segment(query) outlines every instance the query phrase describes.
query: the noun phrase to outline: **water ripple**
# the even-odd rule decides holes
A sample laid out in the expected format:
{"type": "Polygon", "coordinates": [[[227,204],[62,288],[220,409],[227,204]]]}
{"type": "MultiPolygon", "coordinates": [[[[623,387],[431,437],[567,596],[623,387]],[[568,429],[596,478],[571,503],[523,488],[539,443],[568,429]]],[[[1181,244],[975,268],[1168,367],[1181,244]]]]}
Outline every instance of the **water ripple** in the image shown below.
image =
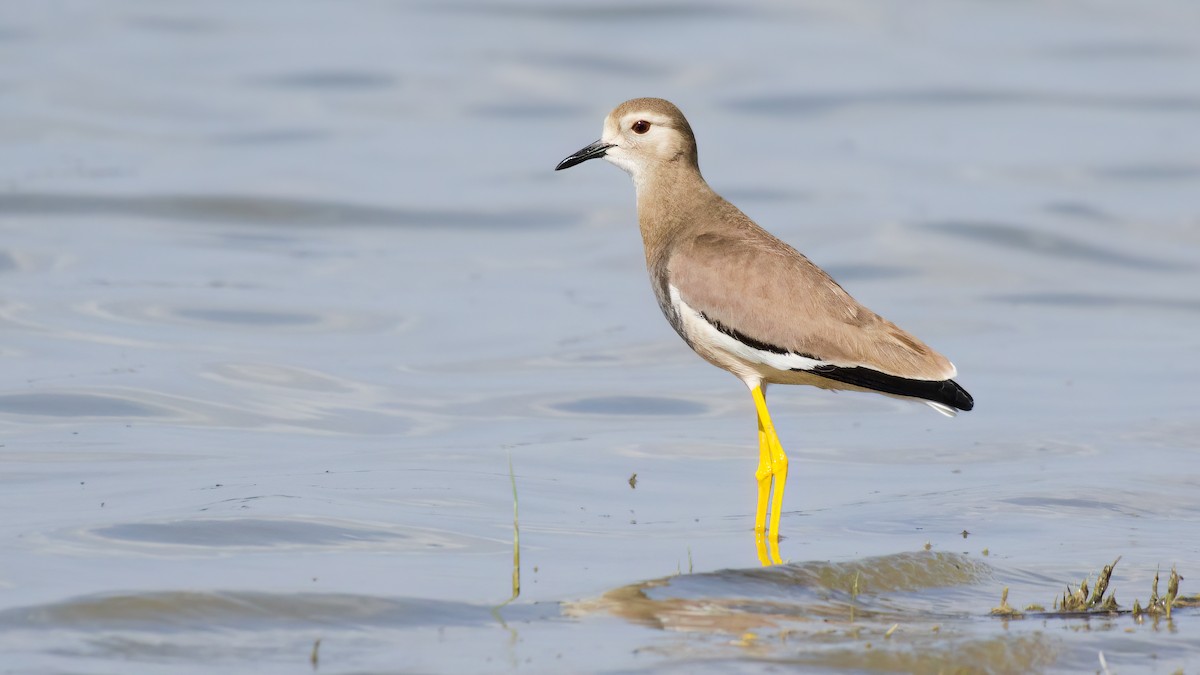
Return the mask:
{"type": "Polygon", "coordinates": [[[923,228],[981,242],[1062,259],[1079,260],[1106,266],[1113,265],[1142,270],[1169,271],[1192,269],[1190,265],[1113,250],[1062,235],[1036,230],[1018,225],[992,222],[964,221],[945,221],[921,224],[923,228]]]}
{"type": "Polygon", "coordinates": [[[247,195],[111,195],[67,193],[20,193],[16,194],[0,194],[0,214],[35,216],[78,216],[93,219],[99,216],[137,217],[156,220],[222,223],[252,223],[276,225],[320,227],[329,226],[387,226],[421,228],[502,229],[535,229],[576,224],[578,217],[563,213],[524,211],[496,212],[479,212],[460,210],[411,209],[362,205],[344,202],[247,195]]]}
{"type": "MultiPolygon", "coordinates": [[[[161,591],[142,593],[115,593],[74,598],[60,602],[0,611],[0,630],[30,629],[135,630],[170,632],[191,628],[206,631],[222,628],[260,631],[293,628],[327,628],[331,626],[384,626],[391,627],[457,625],[493,623],[496,618],[491,607],[446,601],[409,598],[394,598],[334,593],[306,593],[280,594],[251,591],[161,591]]],[[[513,619],[551,618],[558,613],[555,604],[515,606],[505,611],[513,619]]]]}
{"type": "Polygon", "coordinates": [[[589,415],[635,416],[654,415],[658,416],[699,415],[708,411],[707,407],[697,402],[676,398],[633,396],[604,396],[582,398],[550,404],[549,407],[557,411],[589,415]]]}
{"type": "Polygon", "coordinates": [[[1023,293],[987,296],[987,301],[1016,304],[1028,304],[1076,308],[1093,308],[1135,310],[1161,310],[1191,312],[1200,312],[1200,300],[1151,297],[1141,296],[1117,296],[1075,292],[1043,292],[1039,293],[1023,293]]]}
{"type": "Polygon", "coordinates": [[[40,416],[73,418],[88,417],[163,418],[175,416],[173,411],[126,398],[112,395],[62,392],[7,394],[0,395],[0,413],[28,416],[40,416]]]}
{"type": "Polygon", "coordinates": [[[1092,111],[1098,109],[1125,109],[1151,112],[1188,113],[1200,112],[1200,97],[1177,95],[1149,96],[1115,96],[1099,94],[943,87],[935,88],[845,92],[820,92],[755,96],[729,100],[726,105],[731,109],[769,115],[822,115],[849,109],[874,108],[883,109],[958,106],[994,107],[999,106],[1039,106],[1077,108],[1092,111]]]}
{"type": "Polygon", "coordinates": [[[624,23],[632,21],[655,20],[715,19],[729,16],[741,18],[757,13],[753,8],[742,6],[735,7],[708,3],[645,2],[631,3],[598,2],[592,3],[545,3],[541,4],[492,2],[474,3],[458,1],[450,2],[427,3],[425,7],[430,11],[484,14],[506,18],[531,18],[564,21],[610,21],[624,23]]]}
{"type": "Polygon", "coordinates": [[[389,73],[355,70],[311,70],[254,79],[253,83],[279,87],[346,90],[378,89],[391,87],[397,83],[398,79],[389,73]]]}
{"type": "Polygon", "coordinates": [[[401,329],[410,324],[404,318],[362,312],[340,311],[316,311],[301,309],[269,309],[261,307],[230,305],[166,305],[154,303],[126,302],[105,303],[89,303],[78,308],[79,313],[112,321],[164,325],[202,325],[212,328],[249,328],[256,332],[264,330],[294,333],[338,333],[401,329]]]}

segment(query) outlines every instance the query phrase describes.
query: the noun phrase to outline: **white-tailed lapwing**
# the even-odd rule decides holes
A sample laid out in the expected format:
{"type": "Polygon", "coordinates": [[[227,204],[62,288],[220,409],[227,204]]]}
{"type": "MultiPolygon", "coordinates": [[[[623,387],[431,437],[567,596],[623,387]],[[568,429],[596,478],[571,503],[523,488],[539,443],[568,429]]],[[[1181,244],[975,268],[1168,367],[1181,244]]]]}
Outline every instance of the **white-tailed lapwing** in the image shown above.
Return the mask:
{"type": "Polygon", "coordinates": [[[762,228],[711,189],[699,172],[695,134],[678,107],[663,99],[641,98],[623,102],[605,118],[602,138],[559,162],[556,171],[601,157],[630,173],[636,186],[638,218],[653,289],[665,317],[689,346],[707,361],[736,375],[750,389],[757,412],[760,455],[755,531],[762,562],[779,562],[778,533],[788,462],[769,416],[764,394],[767,384],[805,384],[827,389],[867,391],[923,401],[946,415],[973,408],[973,398],[954,381],[955,365],[915,337],[861,305],[809,259],[762,228]],[[771,525],[765,523],[770,503],[771,525]],[[769,559],[764,540],[771,544],[769,559]]]}

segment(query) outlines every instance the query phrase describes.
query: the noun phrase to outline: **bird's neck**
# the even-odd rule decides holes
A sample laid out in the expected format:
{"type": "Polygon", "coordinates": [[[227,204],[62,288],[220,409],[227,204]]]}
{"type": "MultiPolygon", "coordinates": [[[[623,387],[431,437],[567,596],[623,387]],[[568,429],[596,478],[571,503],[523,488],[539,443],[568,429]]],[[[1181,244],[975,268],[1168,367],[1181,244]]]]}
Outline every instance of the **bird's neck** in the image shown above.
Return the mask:
{"type": "Polygon", "coordinates": [[[680,166],[664,165],[657,170],[635,177],[639,223],[648,261],[656,252],[663,249],[666,244],[696,221],[697,212],[706,208],[719,198],[707,184],[696,167],[684,165],[680,166]]]}

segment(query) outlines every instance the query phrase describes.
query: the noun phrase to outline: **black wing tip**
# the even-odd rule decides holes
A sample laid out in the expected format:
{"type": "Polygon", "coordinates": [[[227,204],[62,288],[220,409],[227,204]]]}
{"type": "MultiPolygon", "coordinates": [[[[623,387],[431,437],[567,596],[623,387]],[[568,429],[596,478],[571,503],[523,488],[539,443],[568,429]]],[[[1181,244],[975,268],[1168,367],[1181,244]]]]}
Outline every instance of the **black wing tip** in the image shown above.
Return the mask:
{"type": "Polygon", "coordinates": [[[953,380],[944,380],[942,389],[954,400],[950,401],[938,401],[962,411],[971,411],[974,407],[974,398],[963,387],[953,380]]]}
{"type": "Polygon", "coordinates": [[[847,384],[888,394],[922,399],[948,406],[963,411],[971,411],[974,407],[973,397],[960,385],[952,379],[942,380],[918,380],[891,375],[865,367],[846,367],[823,365],[806,372],[847,384]]]}

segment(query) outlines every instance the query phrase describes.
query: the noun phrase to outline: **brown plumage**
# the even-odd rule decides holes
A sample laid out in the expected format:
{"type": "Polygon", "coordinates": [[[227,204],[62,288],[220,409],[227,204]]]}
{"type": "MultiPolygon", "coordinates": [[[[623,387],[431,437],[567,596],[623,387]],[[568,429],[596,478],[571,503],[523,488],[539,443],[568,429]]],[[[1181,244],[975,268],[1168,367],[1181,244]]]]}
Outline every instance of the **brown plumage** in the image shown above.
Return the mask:
{"type": "MultiPolygon", "coordinates": [[[[662,99],[640,98],[622,103],[605,118],[602,138],[560,162],[560,170],[600,156],[630,173],[636,185],[639,223],[651,280],[659,305],[672,326],[699,355],[743,380],[755,396],[764,459],[760,467],[760,520],[764,512],[762,476],[786,476],[786,459],[774,435],[761,390],[767,383],[806,384],[828,389],[866,390],[925,401],[944,414],[973,408],[972,397],[951,379],[957,373],[952,363],[920,340],[860,304],[812,261],[763,229],[709,187],[700,173],[695,135],[679,108],[662,99]]],[[[775,502],[774,519],[776,533],[780,502],[775,502]]],[[[778,485],[776,501],[782,498],[782,484],[778,485]]]]}

